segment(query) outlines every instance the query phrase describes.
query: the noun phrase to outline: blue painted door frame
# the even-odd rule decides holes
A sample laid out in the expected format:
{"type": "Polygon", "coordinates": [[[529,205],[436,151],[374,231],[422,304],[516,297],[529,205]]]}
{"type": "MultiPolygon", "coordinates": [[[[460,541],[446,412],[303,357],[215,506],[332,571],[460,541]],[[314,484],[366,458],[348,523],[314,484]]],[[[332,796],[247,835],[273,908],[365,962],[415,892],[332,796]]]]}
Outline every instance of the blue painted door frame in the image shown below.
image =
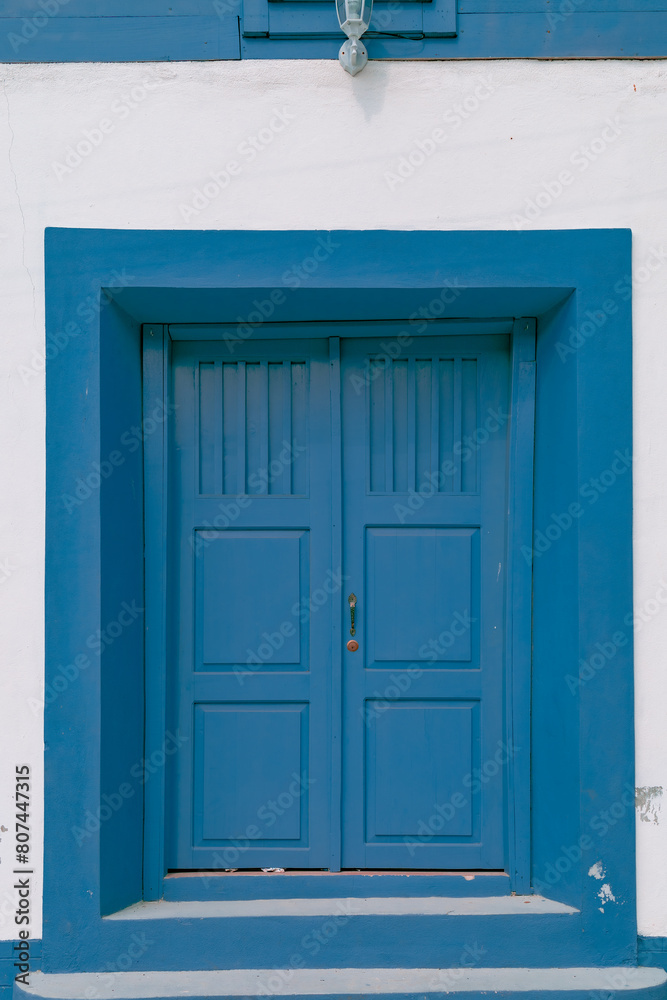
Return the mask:
{"type": "MultiPolygon", "coordinates": [[[[153,367],[156,402],[145,396],[142,423],[141,324],[231,324],[254,311],[253,303],[281,290],[280,320],[295,329],[324,320],[349,325],[376,318],[414,336],[427,314],[490,321],[497,316],[537,316],[537,364],[519,358],[513,388],[536,376],[535,543],[514,557],[533,566],[531,881],[533,886],[579,911],[562,923],[526,922],[524,935],[513,936],[503,917],[465,927],[487,946],[485,964],[590,965],[632,964],[636,959],[633,772],[632,562],[631,232],[624,230],[512,232],[162,232],[47,230],[45,251],[47,364],[47,494],[44,927],[43,968],[49,972],[105,968],[123,953],[136,926],[124,918],[102,917],[159,890],[157,884],[142,881],[143,814],[161,829],[159,783],[171,745],[144,760],[144,644],[153,657],[163,641],[164,629],[143,631],[143,606],[158,622],[160,613],[143,594],[142,538],[154,554],[166,535],[166,496],[143,531],[141,444],[152,468],[165,460],[164,382],[169,372],[159,351],[153,367]],[[98,657],[88,643],[133,600],[139,617],[98,657]],[[295,290],[284,284],[285,267],[306,260],[322,244],[333,249],[314,277],[295,290]],[[599,643],[615,635],[623,640],[610,667],[589,678],[578,673],[599,643]],[[116,469],[82,500],[80,483],[113,453],[116,469]],[[602,903],[590,867],[601,861],[617,902],[602,903]],[[590,486],[614,463],[615,485],[590,503],[590,486]],[[121,787],[127,796],[119,810],[104,808],[121,787]],[[592,332],[589,314],[604,308],[604,321],[592,332]]],[[[161,922],[152,951],[135,959],[134,968],[185,968],[195,952],[203,968],[220,962],[221,929],[214,920],[205,942],[199,929],[177,919],[161,922]]],[[[276,935],[266,939],[265,960],[276,967],[290,959],[276,935]]],[[[459,960],[454,939],[437,942],[443,964],[459,960]]],[[[355,960],[355,947],[343,956],[333,944],[326,961],[355,960]]],[[[418,961],[423,952],[415,941],[405,961],[418,961]]],[[[225,944],[225,961],[243,961],[225,944]]],[[[521,698],[521,689],[508,685],[508,699],[521,698]]],[[[523,461],[510,442],[510,461],[523,461]]],[[[515,513],[526,499],[516,496],[515,513]]]]}
{"type": "Polygon", "coordinates": [[[267,324],[261,339],[229,352],[227,340],[175,341],[152,325],[144,330],[145,399],[166,387],[165,409],[172,412],[167,474],[151,441],[146,449],[146,524],[153,524],[168,495],[168,535],[147,543],[148,636],[166,628],[165,641],[148,650],[147,760],[163,746],[166,732],[177,732],[183,748],[167,762],[165,786],[153,783],[146,838],[146,884],[158,887],[165,870],[244,868],[492,869],[509,871],[514,889],[529,886],[529,754],[515,760],[516,735],[529,743],[531,567],[514,563],[517,600],[505,603],[506,568],[510,551],[530,542],[532,503],[517,512],[507,488],[508,453],[518,450],[522,462],[508,465],[519,497],[532,497],[534,381],[518,384],[524,367],[534,372],[535,322],[437,323],[428,337],[395,340],[390,326],[313,327],[292,341],[293,328],[267,324]],[[357,590],[356,651],[346,649],[350,613],[342,592],[357,590]]]}

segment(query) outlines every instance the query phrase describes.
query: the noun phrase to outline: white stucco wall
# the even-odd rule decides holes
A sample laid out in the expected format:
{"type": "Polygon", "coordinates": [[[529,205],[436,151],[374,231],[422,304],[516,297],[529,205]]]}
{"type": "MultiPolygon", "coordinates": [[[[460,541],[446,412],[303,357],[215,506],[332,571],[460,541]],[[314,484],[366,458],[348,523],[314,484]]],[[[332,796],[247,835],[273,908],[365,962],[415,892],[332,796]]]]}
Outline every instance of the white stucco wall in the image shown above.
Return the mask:
{"type": "MultiPolygon", "coordinates": [[[[634,233],[635,291],[635,528],[636,607],[645,616],[636,638],[637,786],[667,786],[666,669],[667,615],[659,599],[667,569],[667,339],[664,334],[667,297],[667,205],[664,198],[667,169],[667,67],[660,61],[532,61],[372,63],[353,80],[332,61],[1,66],[4,92],[0,97],[0,470],[0,823],[10,827],[14,764],[30,762],[35,778],[33,812],[35,862],[41,850],[41,696],[43,661],[44,326],[43,233],[45,226],[132,228],[307,228],[469,229],[631,227],[634,233]],[[234,160],[239,165],[223,192],[192,210],[194,191],[234,160]],[[559,193],[554,181],[563,170],[571,178],[559,193]],[[419,142],[433,150],[419,167],[419,142]],[[83,156],[67,152],[84,139],[83,156]],[[525,210],[544,188],[539,208],[525,210]],[[248,138],[259,136],[253,156],[248,138]]],[[[667,936],[667,810],[660,816],[658,797],[638,821],[639,932],[667,936]]],[[[0,939],[14,937],[11,832],[0,832],[0,939]]]]}

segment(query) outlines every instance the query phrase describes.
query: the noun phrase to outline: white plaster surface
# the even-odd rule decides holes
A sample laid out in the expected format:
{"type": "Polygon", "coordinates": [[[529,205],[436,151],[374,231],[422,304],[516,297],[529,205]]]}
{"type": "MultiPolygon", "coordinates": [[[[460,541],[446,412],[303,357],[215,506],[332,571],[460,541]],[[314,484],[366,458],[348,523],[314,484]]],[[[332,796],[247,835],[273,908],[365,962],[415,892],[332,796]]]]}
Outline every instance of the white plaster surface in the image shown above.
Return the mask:
{"type": "MultiPolygon", "coordinates": [[[[636,634],[637,785],[667,787],[666,672],[667,590],[660,581],[667,572],[667,436],[665,429],[667,266],[654,252],[667,248],[667,65],[660,61],[373,62],[353,80],[334,62],[245,61],[228,63],[0,66],[0,386],[0,825],[10,825],[14,764],[29,762],[34,774],[34,859],[39,869],[41,846],[42,671],[43,667],[44,320],[43,237],[44,226],[129,228],[260,229],[320,228],[469,229],[631,227],[634,234],[634,266],[638,277],[634,303],[636,611],[644,615],[636,634]],[[178,207],[192,205],[195,190],[234,159],[240,167],[224,191],[195,212],[178,207]],[[391,179],[406,159],[439,128],[445,139],[405,181],[391,179]],[[565,169],[574,179],[529,221],[515,219],[565,169]],[[112,126],[70,172],[57,166],[104,119],[112,126]],[[251,159],[246,140],[261,133],[260,149],[251,159]],[[455,109],[468,99],[467,110],[463,119],[455,109]]],[[[639,822],[638,827],[639,932],[667,937],[667,823],[639,822]]],[[[0,939],[13,937],[12,838],[0,830],[0,939]]],[[[40,933],[37,906],[32,933],[40,933]]]]}

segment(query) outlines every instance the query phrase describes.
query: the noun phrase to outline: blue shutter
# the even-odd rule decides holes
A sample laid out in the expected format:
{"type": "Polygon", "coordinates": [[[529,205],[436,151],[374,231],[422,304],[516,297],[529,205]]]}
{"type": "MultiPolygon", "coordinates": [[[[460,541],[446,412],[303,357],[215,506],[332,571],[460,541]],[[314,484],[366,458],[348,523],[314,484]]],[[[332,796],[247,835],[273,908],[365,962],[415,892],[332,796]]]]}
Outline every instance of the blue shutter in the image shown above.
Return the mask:
{"type": "MultiPolygon", "coordinates": [[[[333,0],[243,0],[242,32],[245,37],[261,37],[303,39],[344,38],[339,26],[333,0]]],[[[399,34],[410,38],[433,37],[452,37],[457,35],[456,14],[456,0],[376,0],[370,27],[365,37],[399,34]]]]}

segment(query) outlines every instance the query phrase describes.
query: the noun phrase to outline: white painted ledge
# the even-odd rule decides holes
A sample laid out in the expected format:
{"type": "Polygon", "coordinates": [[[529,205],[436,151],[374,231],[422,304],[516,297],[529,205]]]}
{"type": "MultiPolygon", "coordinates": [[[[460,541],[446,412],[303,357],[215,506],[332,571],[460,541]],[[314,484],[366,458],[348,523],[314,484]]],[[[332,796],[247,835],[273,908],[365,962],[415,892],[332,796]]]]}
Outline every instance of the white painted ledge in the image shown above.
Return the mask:
{"type": "Polygon", "coordinates": [[[494,992],[615,991],[650,990],[667,983],[667,973],[660,968],[619,968],[499,969],[315,969],[148,972],[57,974],[32,973],[29,987],[23,987],[20,992],[25,996],[47,997],[51,1000],[84,1000],[92,996],[99,1000],[152,1000],[156,998],[201,997],[249,997],[266,995],[283,996],[355,996],[388,994],[417,995],[447,991],[451,994],[487,991],[494,992]]]}
{"type": "Polygon", "coordinates": [[[573,914],[578,912],[575,908],[536,895],[524,896],[474,897],[468,898],[446,897],[422,897],[348,898],[206,901],[169,901],[141,902],[104,918],[108,920],[197,919],[239,917],[299,917],[347,915],[356,916],[389,916],[422,915],[463,916],[549,914],[573,914]]]}

